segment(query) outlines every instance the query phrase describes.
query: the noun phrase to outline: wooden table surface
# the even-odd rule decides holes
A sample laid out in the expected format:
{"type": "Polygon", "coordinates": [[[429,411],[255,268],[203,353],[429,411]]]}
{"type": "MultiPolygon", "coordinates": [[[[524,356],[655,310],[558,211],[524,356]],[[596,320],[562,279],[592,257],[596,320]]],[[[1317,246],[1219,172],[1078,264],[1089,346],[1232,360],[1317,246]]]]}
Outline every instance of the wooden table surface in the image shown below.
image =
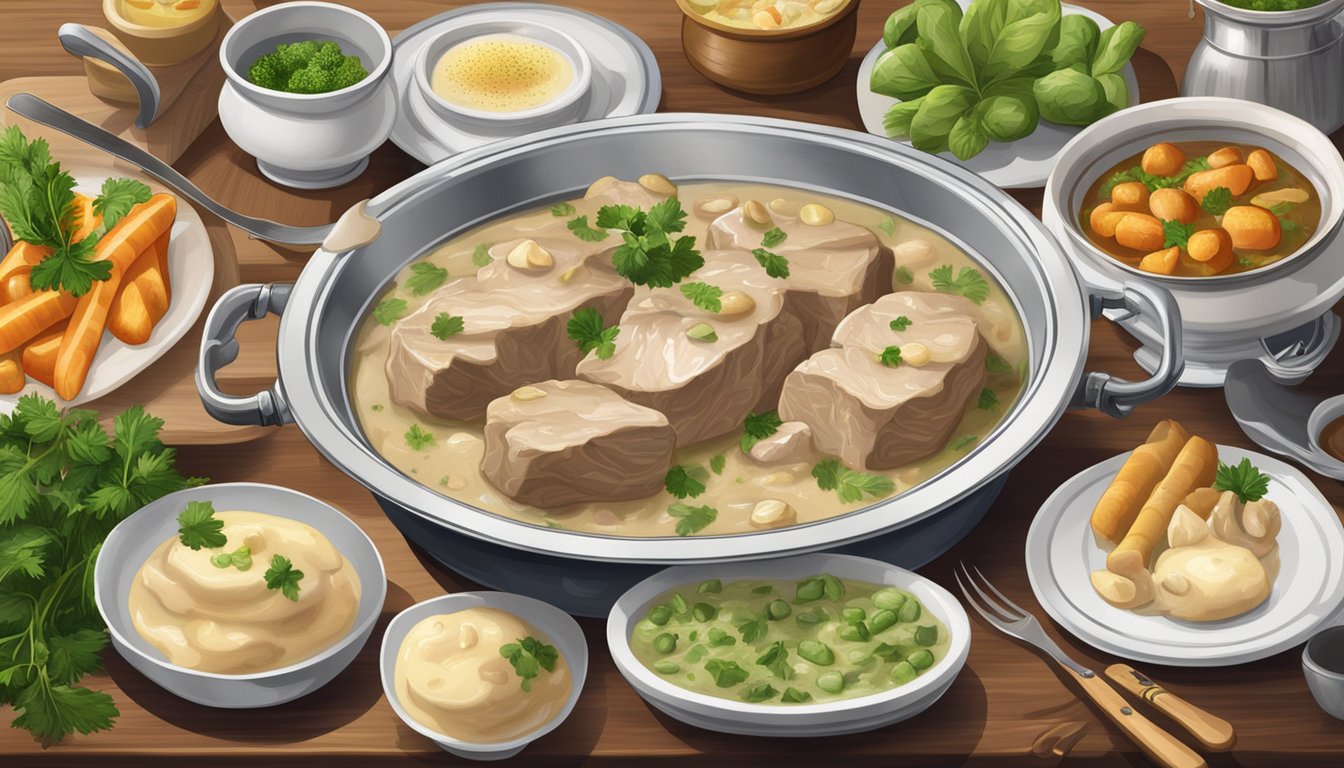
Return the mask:
{"type": "MultiPolygon", "coordinates": [[[[390,584],[383,619],[366,649],[342,676],[320,692],[279,709],[223,712],[193,705],[159,690],[109,651],[107,673],[85,681],[112,694],[122,714],[115,729],[42,749],[20,730],[0,729],[0,765],[380,765],[453,762],[397,720],[381,694],[375,657],[382,628],[392,615],[419,600],[473,586],[423,558],[396,533],[366,491],[324,461],[292,426],[242,446],[190,448],[179,456],[182,469],[221,481],[260,481],[290,486],[340,504],[374,538],[386,561],[390,584]]],[[[651,710],[624,682],[607,657],[601,621],[584,620],[594,659],[585,694],[568,722],[525,752],[516,765],[717,765],[722,764],[919,766],[1049,764],[1029,754],[1036,735],[1063,721],[1086,721],[1091,729],[1065,762],[1097,766],[1144,765],[1146,760],[1034,654],[977,623],[969,664],[943,699],[919,718],[881,731],[845,738],[774,741],[719,735],[687,727],[651,710]]],[[[1069,413],[1013,475],[998,502],[973,534],[922,572],[950,587],[952,566],[962,560],[976,565],[1018,602],[1035,608],[1022,557],[1027,528],[1039,505],[1059,483],[1081,469],[1137,445],[1158,418],[1177,417],[1192,431],[1222,443],[1252,446],[1230,417],[1220,390],[1176,390],[1123,422],[1085,411],[1069,413]]],[[[1240,734],[1234,753],[1209,757],[1212,766],[1339,765],[1344,754],[1344,725],[1319,711],[1307,692],[1296,649],[1252,665],[1211,670],[1147,669],[1171,690],[1231,720],[1240,734]]],[[[883,18],[904,0],[863,0],[859,39],[846,70],[829,83],[794,97],[752,97],[724,92],[690,68],[679,49],[680,18],[672,0],[569,0],[628,26],[649,42],[663,71],[663,110],[759,114],[859,128],[853,86],[860,59],[880,34],[883,18]]],[[[347,187],[329,192],[296,193],[267,184],[215,123],[178,164],[178,168],[225,204],[255,215],[277,215],[295,224],[325,223],[349,205],[419,170],[418,164],[389,144],[376,153],[367,173],[347,187]]],[[[80,64],[57,48],[55,32],[61,21],[99,22],[96,0],[4,0],[0,28],[0,79],[39,74],[79,74],[80,64]]],[[[1145,101],[1174,96],[1188,57],[1199,37],[1201,20],[1189,18],[1185,0],[1092,1],[1083,5],[1143,23],[1149,34],[1134,60],[1145,101]]],[[[243,281],[288,280],[298,275],[304,254],[250,244],[240,255],[243,281]]],[[[1135,376],[1131,339],[1105,321],[1094,324],[1089,367],[1135,376]]],[[[421,0],[350,0],[394,31],[459,3],[421,0]]],[[[1344,351],[1337,351],[1303,388],[1324,395],[1344,379],[1344,351]]],[[[1047,623],[1051,633],[1072,656],[1100,669],[1115,659],[1091,650],[1047,623]]],[[[1321,490],[1337,505],[1344,503],[1344,485],[1316,476],[1321,490]]],[[[1039,212],[1040,191],[1015,194],[1029,207],[1039,212]]]]}

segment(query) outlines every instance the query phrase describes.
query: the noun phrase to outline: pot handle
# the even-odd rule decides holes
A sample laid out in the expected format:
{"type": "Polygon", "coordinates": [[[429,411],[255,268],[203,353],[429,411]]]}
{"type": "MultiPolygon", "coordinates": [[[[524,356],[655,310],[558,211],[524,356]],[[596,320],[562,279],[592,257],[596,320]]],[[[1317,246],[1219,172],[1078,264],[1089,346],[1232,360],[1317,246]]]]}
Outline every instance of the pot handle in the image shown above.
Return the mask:
{"type": "Polygon", "coordinates": [[[204,329],[196,374],[196,385],[205,410],[216,420],[229,424],[245,426],[281,426],[294,421],[278,381],[268,390],[246,397],[230,395],[219,390],[216,379],[219,371],[237,358],[239,350],[236,334],[243,321],[262,319],[269,314],[282,315],[294,285],[285,283],[239,285],[223,294],[211,310],[204,329]]]}
{"type": "Polygon", "coordinates": [[[1127,417],[1136,407],[1161,397],[1176,386],[1184,370],[1180,309],[1171,293],[1164,288],[1140,282],[1132,282],[1111,291],[1094,291],[1089,298],[1092,317],[1096,320],[1106,309],[1122,309],[1131,316],[1146,316],[1161,330],[1161,358],[1153,375],[1143,381],[1128,381],[1103,372],[1087,372],[1074,395],[1074,407],[1091,407],[1115,418],[1127,417]]]}

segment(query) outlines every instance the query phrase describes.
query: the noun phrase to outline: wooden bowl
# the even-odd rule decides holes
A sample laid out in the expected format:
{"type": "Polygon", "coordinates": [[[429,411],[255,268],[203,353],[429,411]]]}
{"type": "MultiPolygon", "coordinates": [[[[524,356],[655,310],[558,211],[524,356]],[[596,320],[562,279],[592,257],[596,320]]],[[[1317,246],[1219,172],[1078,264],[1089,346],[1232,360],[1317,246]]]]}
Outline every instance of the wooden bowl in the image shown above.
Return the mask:
{"type": "Polygon", "coordinates": [[[170,66],[181,63],[209,47],[216,37],[221,16],[217,0],[202,0],[202,4],[206,9],[199,17],[185,24],[174,26],[156,27],[135,23],[122,14],[120,0],[103,0],[104,15],[117,38],[132,55],[147,66],[170,66]]]}
{"type": "Polygon", "coordinates": [[[731,26],[707,19],[692,8],[688,0],[675,0],[684,14],[682,30],[683,49],[692,66],[712,81],[724,86],[753,94],[774,95],[800,92],[816,86],[835,76],[848,61],[856,38],[859,0],[849,0],[829,18],[800,27],[775,30],[749,29],[731,26]]]}

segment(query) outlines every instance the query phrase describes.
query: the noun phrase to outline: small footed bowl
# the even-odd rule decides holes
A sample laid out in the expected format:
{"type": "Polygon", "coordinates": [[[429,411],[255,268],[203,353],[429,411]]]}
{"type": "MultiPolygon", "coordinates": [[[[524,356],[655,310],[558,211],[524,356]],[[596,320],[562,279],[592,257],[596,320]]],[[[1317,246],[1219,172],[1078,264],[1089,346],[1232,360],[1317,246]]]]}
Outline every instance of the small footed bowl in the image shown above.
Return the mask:
{"type": "Polygon", "coordinates": [[[515,594],[484,591],[451,594],[421,602],[401,612],[389,623],[383,638],[380,654],[380,673],[384,692],[395,713],[412,729],[437,743],[443,750],[462,758],[484,761],[502,760],[515,756],[530,744],[558,727],[571,714],[582,692],[588,669],[588,651],[584,634],[574,619],[557,608],[541,601],[515,594]],[[430,616],[454,613],[475,607],[490,607],[512,613],[544,634],[566,661],[572,674],[572,688],[568,699],[559,714],[540,728],[517,739],[489,744],[466,742],[438,732],[412,718],[402,706],[396,690],[394,673],[401,646],[406,636],[415,625],[430,616]]]}
{"type": "Polygon", "coordinates": [[[390,136],[396,116],[396,97],[389,74],[393,57],[392,43],[386,31],[370,17],[352,8],[325,2],[286,2],[255,12],[233,26],[223,40],[219,53],[227,78],[219,98],[219,115],[225,130],[238,146],[256,158],[262,174],[283,185],[303,189],[319,189],[339,186],[357,177],[367,166],[367,156],[390,136]],[[369,74],[363,80],[346,88],[321,94],[294,94],[261,87],[249,82],[246,71],[257,57],[272,52],[278,44],[317,39],[336,41],[346,55],[358,56],[369,74]]]}
{"type": "Polygon", "coordinates": [[[205,50],[216,37],[220,21],[220,13],[217,0],[201,0],[206,10],[188,24],[158,27],[135,23],[124,16],[122,12],[123,0],[103,0],[103,13],[119,41],[131,52],[133,56],[147,66],[169,66],[181,63],[205,50]]]}
{"type": "Polygon", "coordinates": [[[257,483],[228,483],[187,489],[164,496],[140,509],[115,527],[101,548],[94,570],[95,602],[109,630],[114,649],[138,671],[170,693],[202,705],[223,708],[260,708],[286,703],[319,689],[347,667],[365,644],[381,612],[386,594],[386,577],[381,557],[369,537],[352,521],[327,503],[290,489],[257,483]],[[278,669],[243,675],[210,673],[175,665],[136,631],[129,610],[129,592],[139,568],[164,541],[178,534],[177,516],[189,501],[209,501],[219,510],[239,509],[266,513],[306,523],[325,535],[350,563],[360,579],[360,596],[355,621],[346,636],[326,649],[298,663],[278,669]]]}
{"type": "Polygon", "coordinates": [[[484,126],[524,126],[530,130],[552,127],[574,121],[583,107],[582,99],[591,88],[592,66],[589,56],[577,40],[565,33],[542,24],[521,19],[514,21],[489,21],[469,22],[449,28],[422,47],[414,71],[415,83],[432,109],[447,120],[465,120],[484,126]],[[477,38],[505,35],[521,37],[546,46],[568,60],[573,70],[573,79],[567,87],[550,100],[530,109],[506,112],[496,112],[477,109],[445,100],[434,91],[432,86],[433,72],[440,58],[451,48],[477,38]]]}
{"type": "Polygon", "coordinates": [[[1322,458],[1332,460],[1344,470],[1344,463],[1327,452],[1321,444],[1321,436],[1324,428],[1340,418],[1344,418],[1344,394],[1326,399],[1313,410],[1308,419],[1307,430],[1310,446],[1319,453],[1322,458]]]}
{"type": "Polygon", "coordinates": [[[868,731],[914,717],[933,705],[955,681],[968,657],[972,632],[967,615],[956,598],[936,583],[910,571],[875,560],[853,556],[821,553],[779,559],[671,567],[644,580],[622,595],[609,614],[606,633],[609,650],[620,673],[651,706],[682,722],[712,731],[751,736],[788,737],[834,736],[868,731]],[[631,632],[656,599],[670,589],[711,579],[727,582],[745,579],[798,579],[826,572],[840,578],[898,587],[915,595],[948,629],[951,640],[946,656],[912,682],[876,694],[813,704],[759,704],[708,695],[683,688],[661,677],[636,658],[630,646],[631,632]]]}
{"type": "Polygon", "coordinates": [[[1344,721],[1344,665],[1344,631],[1344,625],[1325,629],[1311,638],[1303,649],[1302,664],[1307,684],[1318,705],[1328,714],[1344,721]]]}

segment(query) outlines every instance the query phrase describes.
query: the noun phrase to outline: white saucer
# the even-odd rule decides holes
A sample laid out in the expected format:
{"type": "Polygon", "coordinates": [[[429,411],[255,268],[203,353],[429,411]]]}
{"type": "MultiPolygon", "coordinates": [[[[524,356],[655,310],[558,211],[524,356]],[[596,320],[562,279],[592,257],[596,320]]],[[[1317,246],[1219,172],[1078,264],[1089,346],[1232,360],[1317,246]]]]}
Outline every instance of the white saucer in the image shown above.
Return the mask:
{"type": "Polygon", "coordinates": [[[432,109],[415,85],[413,74],[420,51],[443,27],[467,20],[529,21],[544,24],[569,34],[582,45],[592,61],[592,83],[576,122],[655,112],[661,97],[661,74],[650,48],[630,30],[599,16],[568,8],[531,3],[491,3],[467,6],[431,17],[401,32],[393,41],[395,56],[391,74],[399,110],[390,140],[410,155],[428,165],[468,149],[526,133],[544,126],[520,125],[494,129],[464,121],[447,119],[432,109]]]}
{"type": "MultiPolygon", "coordinates": [[[[961,161],[949,152],[939,155],[982,176],[1000,188],[1027,188],[1042,187],[1055,163],[1056,156],[1066,143],[1081,131],[1083,127],[1058,125],[1042,119],[1036,131],[1026,138],[1010,143],[991,142],[983,152],[967,161],[961,161]]],[[[901,100],[870,91],[870,80],[877,58],[887,49],[880,39],[864,59],[858,73],[856,88],[858,108],[865,128],[870,134],[887,137],[882,121],[889,108],[901,100]]],[[[1089,9],[1065,3],[1062,7],[1064,15],[1079,14],[1092,18],[1102,30],[1115,26],[1109,19],[1089,9]]],[[[1135,72],[1131,64],[1127,63],[1122,72],[1129,89],[1131,107],[1139,103],[1139,88],[1135,72]]],[[[957,0],[964,10],[972,0],[957,0]]],[[[909,145],[909,140],[900,142],[909,145]]]]}
{"type": "Polygon", "coordinates": [[[1089,468],[1064,483],[1044,504],[1031,525],[1026,542],[1026,566],[1035,596],[1056,623],[1098,650],[1138,662],[1183,667],[1220,667],[1255,661],[1298,646],[1331,620],[1344,600],[1344,530],[1329,503],[1303,473],[1276,458],[1241,448],[1218,445],[1220,460],[1233,465],[1245,457],[1271,478],[1268,497],[1280,507],[1283,527],[1278,537],[1280,569],[1267,602],[1242,616],[1216,622],[1188,622],[1160,616],[1145,616],[1111,606],[1094,592],[1089,573],[1105,567],[1106,552],[1097,544],[1089,525],[1091,511],[1129,454],[1120,455],[1089,468]]]}

